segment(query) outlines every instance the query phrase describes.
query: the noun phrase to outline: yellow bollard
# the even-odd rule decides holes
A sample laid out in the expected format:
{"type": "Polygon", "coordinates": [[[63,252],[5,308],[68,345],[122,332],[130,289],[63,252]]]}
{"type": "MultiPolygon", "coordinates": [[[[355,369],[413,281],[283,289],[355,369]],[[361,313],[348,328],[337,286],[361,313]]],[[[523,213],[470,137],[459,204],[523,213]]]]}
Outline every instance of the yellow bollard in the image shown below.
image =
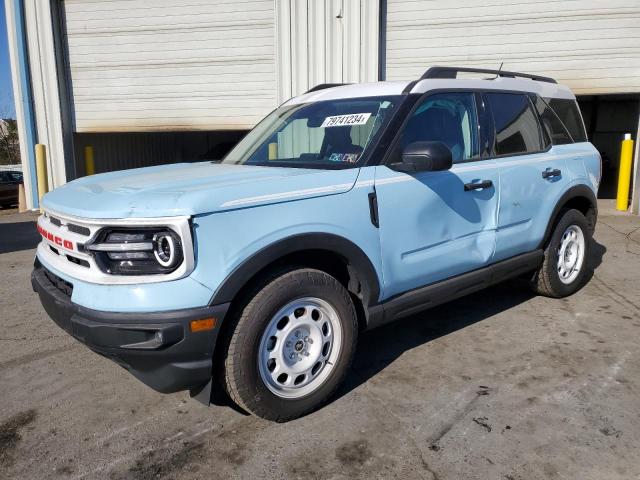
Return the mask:
{"type": "Polygon", "coordinates": [[[85,146],[84,150],[86,175],[91,175],[95,174],[94,151],[92,146],[85,146]]]}
{"type": "Polygon", "coordinates": [[[624,140],[621,143],[621,149],[619,171],[619,175],[616,208],[620,211],[627,211],[628,208],[632,161],[633,141],[631,138],[631,134],[625,134],[624,140]]]}
{"type": "Polygon", "coordinates": [[[268,160],[277,160],[278,156],[278,144],[274,142],[275,143],[269,143],[268,146],[268,160]]]}
{"type": "Polygon", "coordinates": [[[35,144],[36,162],[36,172],[37,178],[38,196],[40,202],[43,196],[48,192],[48,177],[47,173],[46,150],[46,146],[42,144],[35,144]]]}
{"type": "Polygon", "coordinates": [[[19,190],[18,200],[19,198],[18,206],[19,204],[18,210],[20,213],[25,212],[27,211],[26,200],[25,190],[24,185],[25,184],[21,183],[19,185],[19,190]]]}

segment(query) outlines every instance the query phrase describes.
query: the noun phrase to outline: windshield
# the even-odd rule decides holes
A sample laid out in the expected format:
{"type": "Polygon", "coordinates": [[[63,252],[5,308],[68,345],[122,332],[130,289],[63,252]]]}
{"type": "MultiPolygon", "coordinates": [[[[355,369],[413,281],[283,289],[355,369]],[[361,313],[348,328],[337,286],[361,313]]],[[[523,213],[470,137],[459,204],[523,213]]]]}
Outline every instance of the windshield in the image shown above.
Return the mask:
{"type": "Polygon", "coordinates": [[[275,110],[254,128],[225,158],[221,163],[232,164],[311,168],[350,168],[358,165],[372,141],[391,117],[401,98],[400,96],[332,100],[303,104],[286,105],[275,110]]]}

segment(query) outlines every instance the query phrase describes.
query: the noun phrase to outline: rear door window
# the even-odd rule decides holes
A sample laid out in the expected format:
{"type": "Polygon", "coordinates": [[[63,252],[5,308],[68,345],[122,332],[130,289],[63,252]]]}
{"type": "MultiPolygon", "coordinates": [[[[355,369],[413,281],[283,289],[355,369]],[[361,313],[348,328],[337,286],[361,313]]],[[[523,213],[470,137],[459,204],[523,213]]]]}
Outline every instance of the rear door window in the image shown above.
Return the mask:
{"type": "Polygon", "coordinates": [[[485,99],[492,112],[495,129],[495,151],[497,156],[513,155],[538,152],[542,150],[541,138],[537,117],[532,108],[528,95],[515,93],[484,93],[485,99]]]}
{"type": "Polygon", "coordinates": [[[586,142],[587,140],[585,129],[576,100],[567,99],[547,98],[547,102],[557,115],[567,129],[571,136],[575,142],[586,142]]]}

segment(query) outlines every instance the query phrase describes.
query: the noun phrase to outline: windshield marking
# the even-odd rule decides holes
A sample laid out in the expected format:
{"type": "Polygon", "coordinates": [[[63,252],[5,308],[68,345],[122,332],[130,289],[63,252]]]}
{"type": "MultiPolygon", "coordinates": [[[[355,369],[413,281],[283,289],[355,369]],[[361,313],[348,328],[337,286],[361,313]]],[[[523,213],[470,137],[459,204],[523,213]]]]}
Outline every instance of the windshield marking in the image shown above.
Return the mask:
{"type": "Polygon", "coordinates": [[[355,113],[353,114],[348,114],[332,116],[326,117],[321,126],[323,128],[345,126],[362,125],[366,124],[368,120],[372,113],[355,113]]]}

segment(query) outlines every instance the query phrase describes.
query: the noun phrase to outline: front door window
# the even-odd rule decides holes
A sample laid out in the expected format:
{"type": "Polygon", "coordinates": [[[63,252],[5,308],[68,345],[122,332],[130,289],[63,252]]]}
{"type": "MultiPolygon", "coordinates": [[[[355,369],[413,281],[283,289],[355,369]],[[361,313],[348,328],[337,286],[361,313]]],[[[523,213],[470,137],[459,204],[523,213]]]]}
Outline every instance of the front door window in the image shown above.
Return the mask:
{"type": "Polygon", "coordinates": [[[451,150],[454,164],[479,158],[477,117],[473,93],[462,93],[454,92],[430,95],[418,106],[410,118],[404,130],[400,144],[402,150],[411,143],[419,141],[441,141],[451,150]]]}

